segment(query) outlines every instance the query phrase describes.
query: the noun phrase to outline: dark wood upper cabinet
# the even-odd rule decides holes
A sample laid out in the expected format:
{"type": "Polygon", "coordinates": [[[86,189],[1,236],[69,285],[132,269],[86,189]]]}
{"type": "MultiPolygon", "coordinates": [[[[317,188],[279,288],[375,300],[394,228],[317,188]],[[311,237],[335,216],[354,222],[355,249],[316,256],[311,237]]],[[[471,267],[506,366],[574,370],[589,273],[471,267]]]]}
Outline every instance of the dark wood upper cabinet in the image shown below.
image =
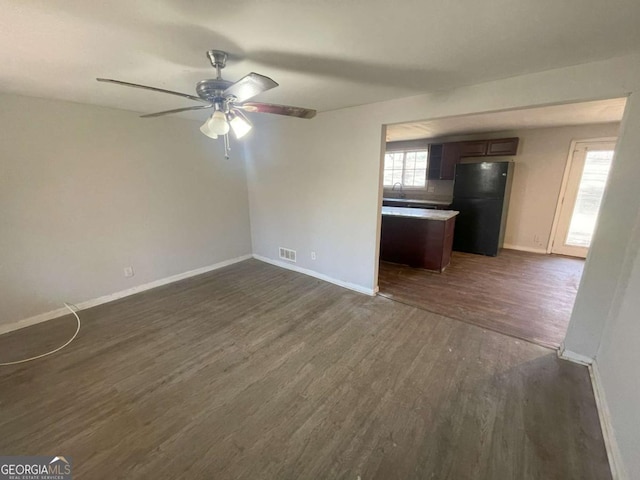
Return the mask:
{"type": "Polygon", "coordinates": [[[430,180],[436,180],[440,179],[441,170],[442,162],[442,158],[443,144],[432,144],[429,146],[428,163],[428,167],[427,178],[430,180]]]}
{"type": "Polygon", "coordinates": [[[455,166],[459,160],[460,154],[459,143],[446,143],[444,144],[431,144],[429,148],[429,156],[427,178],[430,180],[454,180],[455,166]]]}
{"type": "Polygon", "coordinates": [[[453,142],[440,144],[432,144],[430,147],[430,159],[428,175],[428,179],[453,180],[455,175],[455,166],[462,158],[467,157],[499,156],[506,155],[516,155],[519,139],[515,137],[512,138],[457,142],[453,142]]]}
{"type": "Polygon", "coordinates": [[[459,143],[460,155],[462,157],[481,156],[485,156],[487,153],[487,140],[482,140],[480,141],[467,141],[459,143]]]}
{"type": "Polygon", "coordinates": [[[492,140],[488,140],[487,145],[487,151],[486,155],[490,156],[511,155],[516,155],[519,141],[519,138],[513,137],[514,138],[498,139],[492,140]]]}
{"type": "Polygon", "coordinates": [[[440,169],[440,180],[453,180],[455,173],[455,165],[458,163],[461,156],[460,143],[443,143],[441,168],[440,169]]]}

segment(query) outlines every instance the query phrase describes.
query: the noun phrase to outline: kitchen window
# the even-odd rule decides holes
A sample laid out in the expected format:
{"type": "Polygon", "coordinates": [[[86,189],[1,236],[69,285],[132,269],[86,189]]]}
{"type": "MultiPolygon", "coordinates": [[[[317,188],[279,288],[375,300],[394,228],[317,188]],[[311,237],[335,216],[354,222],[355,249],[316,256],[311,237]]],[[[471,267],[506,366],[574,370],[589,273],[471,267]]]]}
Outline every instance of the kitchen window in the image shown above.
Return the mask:
{"type": "Polygon", "coordinates": [[[396,183],[400,183],[404,188],[424,188],[426,185],[426,179],[428,160],[428,150],[413,150],[388,152],[385,154],[383,183],[384,187],[393,187],[396,183]]]}

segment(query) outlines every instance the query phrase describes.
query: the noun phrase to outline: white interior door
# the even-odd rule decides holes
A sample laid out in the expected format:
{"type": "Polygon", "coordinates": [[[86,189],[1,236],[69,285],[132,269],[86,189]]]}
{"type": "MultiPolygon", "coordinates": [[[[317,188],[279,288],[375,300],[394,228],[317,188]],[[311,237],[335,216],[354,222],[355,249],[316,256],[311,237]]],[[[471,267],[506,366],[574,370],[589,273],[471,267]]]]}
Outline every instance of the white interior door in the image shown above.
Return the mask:
{"type": "Polygon", "coordinates": [[[561,199],[556,231],[554,236],[551,252],[555,253],[586,258],[595,228],[600,207],[614,152],[615,142],[606,142],[578,142],[571,158],[564,193],[561,199]]]}

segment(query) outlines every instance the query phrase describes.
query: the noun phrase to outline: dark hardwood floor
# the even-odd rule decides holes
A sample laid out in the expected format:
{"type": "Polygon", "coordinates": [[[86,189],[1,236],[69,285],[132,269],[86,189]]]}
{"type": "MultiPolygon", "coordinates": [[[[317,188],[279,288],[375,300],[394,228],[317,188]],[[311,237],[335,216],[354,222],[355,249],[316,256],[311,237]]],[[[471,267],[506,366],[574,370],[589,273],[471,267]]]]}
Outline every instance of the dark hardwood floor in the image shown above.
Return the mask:
{"type": "Polygon", "coordinates": [[[380,262],[379,277],[380,294],[391,299],[542,345],[557,348],[565,336],[585,261],[577,258],[554,255],[546,255],[503,249],[499,255],[494,257],[458,252],[453,252],[450,266],[441,274],[385,262],[380,262]]]}
{"type": "MultiPolygon", "coordinates": [[[[83,326],[76,341],[55,356],[18,366],[0,367],[0,454],[60,454],[73,458],[76,479],[322,479],[514,479],[611,479],[587,368],[558,359],[552,350],[380,297],[366,296],[293,272],[252,260],[81,312],[83,326]]],[[[70,316],[0,336],[0,362],[38,353],[53,336],[63,338],[75,330],[74,318],[70,316]]]]}

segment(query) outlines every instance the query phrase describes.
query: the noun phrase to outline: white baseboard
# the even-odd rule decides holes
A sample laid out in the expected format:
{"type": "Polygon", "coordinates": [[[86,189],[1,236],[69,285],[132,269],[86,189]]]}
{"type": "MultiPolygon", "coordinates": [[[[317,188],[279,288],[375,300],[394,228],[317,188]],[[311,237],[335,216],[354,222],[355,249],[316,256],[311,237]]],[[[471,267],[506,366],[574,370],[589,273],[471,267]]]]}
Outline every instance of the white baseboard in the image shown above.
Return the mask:
{"type": "Polygon", "coordinates": [[[371,296],[376,295],[374,289],[370,289],[354,284],[336,279],[309,269],[303,268],[293,264],[254,254],[253,257],[258,260],[283,268],[307,275],[345,288],[371,296]]]}
{"type": "Polygon", "coordinates": [[[600,421],[602,431],[613,480],[628,480],[628,476],[624,467],[619,449],[613,429],[610,413],[596,360],[589,367],[590,375],[600,421]]]}
{"type": "MultiPolygon", "coordinates": [[[[252,258],[251,254],[241,256],[211,265],[192,270],[154,281],[107,295],[73,304],[82,310],[103,304],[161,286],[205,273],[252,258]]],[[[6,333],[50,320],[69,314],[69,311],[63,307],[52,311],[46,312],[24,319],[4,325],[0,325],[0,335],[6,333]]],[[[62,300],[70,301],[67,298],[62,300]]]]}
{"type": "Polygon", "coordinates": [[[575,363],[585,366],[589,366],[593,363],[594,359],[590,357],[568,350],[567,351],[563,342],[557,352],[559,357],[559,358],[575,363]]]}
{"type": "Polygon", "coordinates": [[[546,249],[542,248],[538,248],[522,246],[504,243],[502,248],[513,250],[523,251],[533,253],[543,254],[547,254],[547,253],[546,249]]]}
{"type": "Polygon", "coordinates": [[[565,349],[564,342],[558,351],[558,356],[562,359],[585,366],[588,368],[604,441],[613,480],[628,480],[622,461],[612,425],[610,412],[609,410],[596,361],[592,358],[565,349]]]}
{"type": "Polygon", "coordinates": [[[24,319],[19,320],[11,323],[0,325],[0,335],[16,330],[17,330],[53,319],[69,314],[69,310],[64,307],[46,312],[24,319]]]}

